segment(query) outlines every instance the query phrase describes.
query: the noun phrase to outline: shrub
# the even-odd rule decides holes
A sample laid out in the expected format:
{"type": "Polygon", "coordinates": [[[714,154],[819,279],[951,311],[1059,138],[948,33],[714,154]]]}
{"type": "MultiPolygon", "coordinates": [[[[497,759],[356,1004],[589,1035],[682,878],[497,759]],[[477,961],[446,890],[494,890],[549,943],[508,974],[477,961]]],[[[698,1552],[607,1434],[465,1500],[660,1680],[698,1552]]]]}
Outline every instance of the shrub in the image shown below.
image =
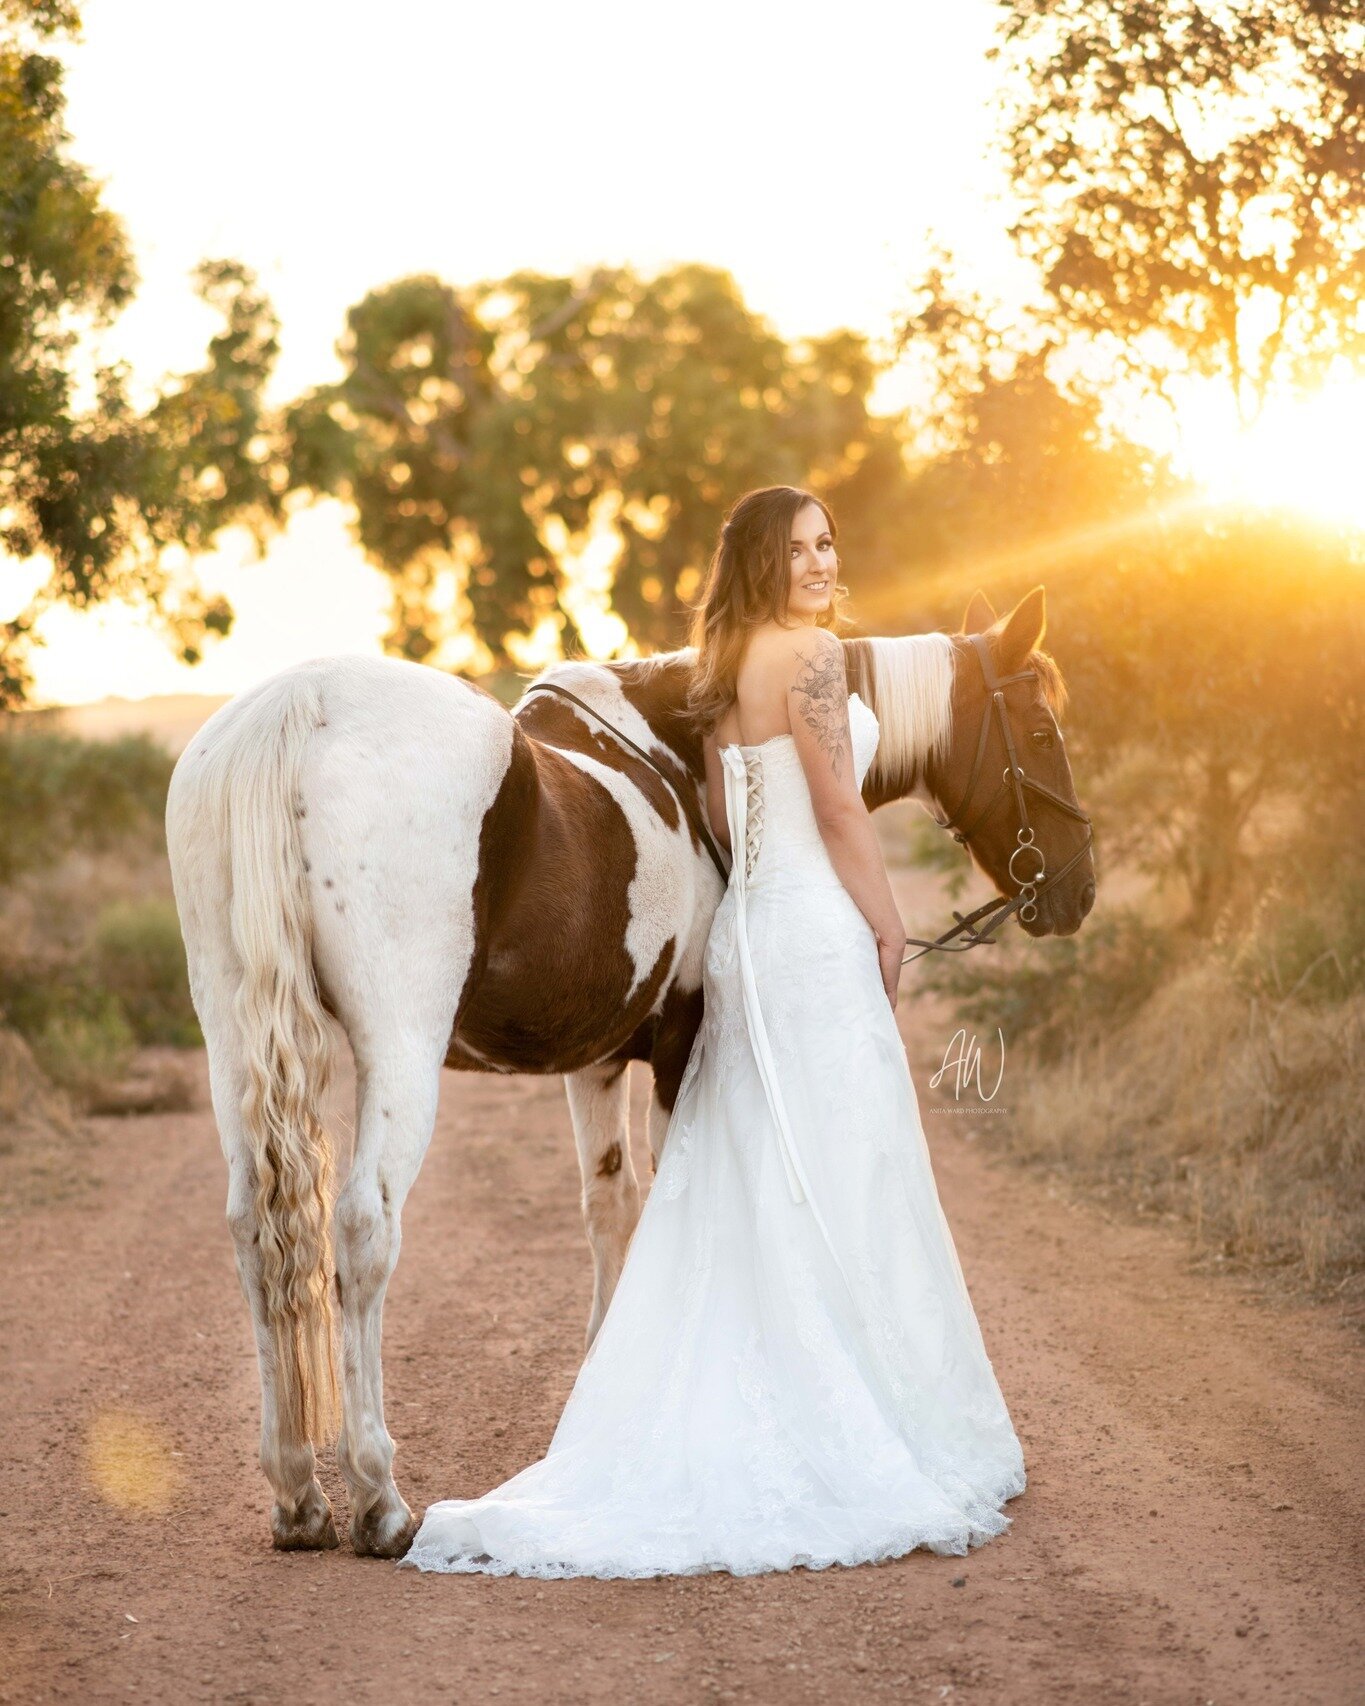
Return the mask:
{"type": "Polygon", "coordinates": [[[1034,941],[1022,938],[1012,920],[1001,932],[996,946],[926,964],[925,986],[950,996],[958,1016],[983,1033],[1000,1026],[1010,1042],[1028,1040],[1040,1060],[1056,1060],[1100,1023],[1109,1028],[1139,1011],[1177,958],[1179,939],[1132,910],[1119,908],[1092,919],[1075,936],[1034,941]]]}
{"type": "Polygon", "coordinates": [[[91,956],[93,976],[98,987],[116,998],[139,1043],[192,1047],[202,1042],[190,996],[185,952],[175,906],[171,900],[161,898],[121,903],[107,908],[96,922],[91,956]]]}
{"type": "Polygon", "coordinates": [[[115,997],[107,996],[83,1009],[51,1013],[31,1040],[34,1056],[46,1077],[87,1106],[102,1099],[129,1071],[136,1044],[135,1036],[115,997]]]}
{"type": "Polygon", "coordinates": [[[1317,858],[1308,853],[1298,861],[1298,871],[1311,875],[1311,882],[1272,893],[1258,910],[1254,925],[1235,949],[1233,963],[1239,986],[1245,993],[1276,1001],[1292,997],[1311,1005],[1341,1001],[1365,990],[1365,861],[1359,857],[1317,858]]]}
{"type": "Polygon", "coordinates": [[[159,831],[174,758],[149,735],[129,735],[113,741],[90,740],[46,728],[18,730],[13,720],[0,721],[0,797],[6,804],[0,816],[0,883],[8,883],[25,870],[48,866],[76,844],[89,849],[105,848],[139,832],[159,831]]]}

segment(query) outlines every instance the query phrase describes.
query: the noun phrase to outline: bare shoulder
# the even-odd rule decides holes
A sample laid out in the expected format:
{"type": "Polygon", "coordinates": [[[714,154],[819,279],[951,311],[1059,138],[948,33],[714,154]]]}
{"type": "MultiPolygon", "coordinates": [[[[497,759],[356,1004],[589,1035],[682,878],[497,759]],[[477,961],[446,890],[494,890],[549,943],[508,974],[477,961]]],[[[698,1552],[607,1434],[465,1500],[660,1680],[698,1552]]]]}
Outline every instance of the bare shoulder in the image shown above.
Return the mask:
{"type": "Polygon", "coordinates": [[[831,675],[841,681],[846,681],[843,644],[826,629],[802,624],[794,628],[765,627],[756,631],[749,644],[749,660],[753,673],[785,690],[792,688],[799,676],[811,680],[817,675],[831,675]]]}
{"type": "Polygon", "coordinates": [[[820,698],[839,696],[846,702],[848,694],[844,647],[839,639],[825,628],[803,627],[800,631],[783,636],[783,658],[788,689],[796,695],[820,698]]]}

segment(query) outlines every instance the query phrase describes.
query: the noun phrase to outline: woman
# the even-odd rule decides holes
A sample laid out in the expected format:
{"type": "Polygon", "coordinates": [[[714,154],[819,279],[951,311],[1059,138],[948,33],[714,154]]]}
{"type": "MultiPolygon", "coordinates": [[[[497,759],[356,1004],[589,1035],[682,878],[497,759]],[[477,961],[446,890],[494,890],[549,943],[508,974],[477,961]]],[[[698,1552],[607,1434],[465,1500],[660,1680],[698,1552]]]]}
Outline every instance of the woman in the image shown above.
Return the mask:
{"type": "Polygon", "coordinates": [[[906,937],[860,789],[878,742],[878,717],[847,685],[841,644],[834,520],[818,498],[783,485],[747,493],[728,516],[693,625],[698,664],[691,702],[705,735],[709,817],[732,854],[731,879],[714,917],[704,959],[704,1016],[680,1085],[656,1174],[613,1299],[543,1458],[481,1498],[431,1505],[405,1562],[426,1570],[615,1577],[727,1570],[737,1575],[890,1558],[920,1547],[957,1555],[1009,1527],[1000,1507],[1026,1485],[1022,1454],[986,1352],[939,1203],[894,1008],[906,937]]]}

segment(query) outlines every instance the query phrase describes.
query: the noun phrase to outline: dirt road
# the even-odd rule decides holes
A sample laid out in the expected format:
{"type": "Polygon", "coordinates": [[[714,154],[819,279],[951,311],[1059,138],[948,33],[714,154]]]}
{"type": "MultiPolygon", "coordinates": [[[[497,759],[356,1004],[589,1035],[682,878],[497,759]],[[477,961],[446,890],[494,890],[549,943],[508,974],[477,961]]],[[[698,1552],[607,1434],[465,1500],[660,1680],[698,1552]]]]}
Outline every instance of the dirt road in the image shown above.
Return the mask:
{"type": "MultiPolygon", "coordinates": [[[[1258,1302],[1231,1281],[1194,1274],[1175,1231],[1118,1222],[982,1155],[967,1118],[928,1111],[944,1101],[927,1083],[948,1039],[941,1022],[905,1000],[900,1007],[944,1203],[990,1351],[1023,1443],[1030,1479],[1007,1534],[960,1560],[921,1553],[886,1565],[736,1581],[726,1576],[631,1584],[424,1577],[348,1553],[276,1555],[268,1545],[266,1486],[255,1465],[257,1379],[223,1216],[224,1176],[207,1101],[189,1114],[104,1122],[71,1163],[85,1183],[4,1223],[0,1336],[6,1391],[0,1575],[0,1701],[274,1701],[824,1701],[1345,1702],[1365,1696],[1365,1437],[1361,1345],[1325,1313],[1258,1302]]],[[[402,1485],[411,1503],[482,1490],[542,1452],[575,1371],[591,1291],[565,1099],[560,1081],[447,1076],[435,1144],[406,1214],[403,1255],[387,1307],[386,1390],[402,1485]]],[[[345,1499],[330,1462],[323,1476],[341,1519],[345,1499]]],[[[633,1091],[642,1114],[648,1075],[637,1069],[633,1091]]]]}

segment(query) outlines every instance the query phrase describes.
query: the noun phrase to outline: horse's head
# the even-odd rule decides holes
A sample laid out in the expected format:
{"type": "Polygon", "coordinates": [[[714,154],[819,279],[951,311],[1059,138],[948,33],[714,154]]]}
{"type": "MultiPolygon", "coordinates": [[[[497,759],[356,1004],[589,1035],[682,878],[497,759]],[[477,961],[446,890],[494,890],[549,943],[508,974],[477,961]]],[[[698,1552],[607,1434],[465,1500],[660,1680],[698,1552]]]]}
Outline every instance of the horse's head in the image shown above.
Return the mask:
{"type": "Polygon", "coordinates": [[[952,637],[955,652],[951,739],[946,755],[926,778],[955,835],[1008,899],[1031,889],[1019,909],[1020,924],[1032,937],[1075,933],[1093,905],[1096,893],[1089,824],[1077,801],[1066,750],[1057,719],[1066,699],[1060,671],[1049,655],[1037,649],[1045,627],[1045,594],[1040,586],[1024,597],[1007,616],[997,617],[985,595],[978,591],[968,605],[960,633],[952,637]]]}

